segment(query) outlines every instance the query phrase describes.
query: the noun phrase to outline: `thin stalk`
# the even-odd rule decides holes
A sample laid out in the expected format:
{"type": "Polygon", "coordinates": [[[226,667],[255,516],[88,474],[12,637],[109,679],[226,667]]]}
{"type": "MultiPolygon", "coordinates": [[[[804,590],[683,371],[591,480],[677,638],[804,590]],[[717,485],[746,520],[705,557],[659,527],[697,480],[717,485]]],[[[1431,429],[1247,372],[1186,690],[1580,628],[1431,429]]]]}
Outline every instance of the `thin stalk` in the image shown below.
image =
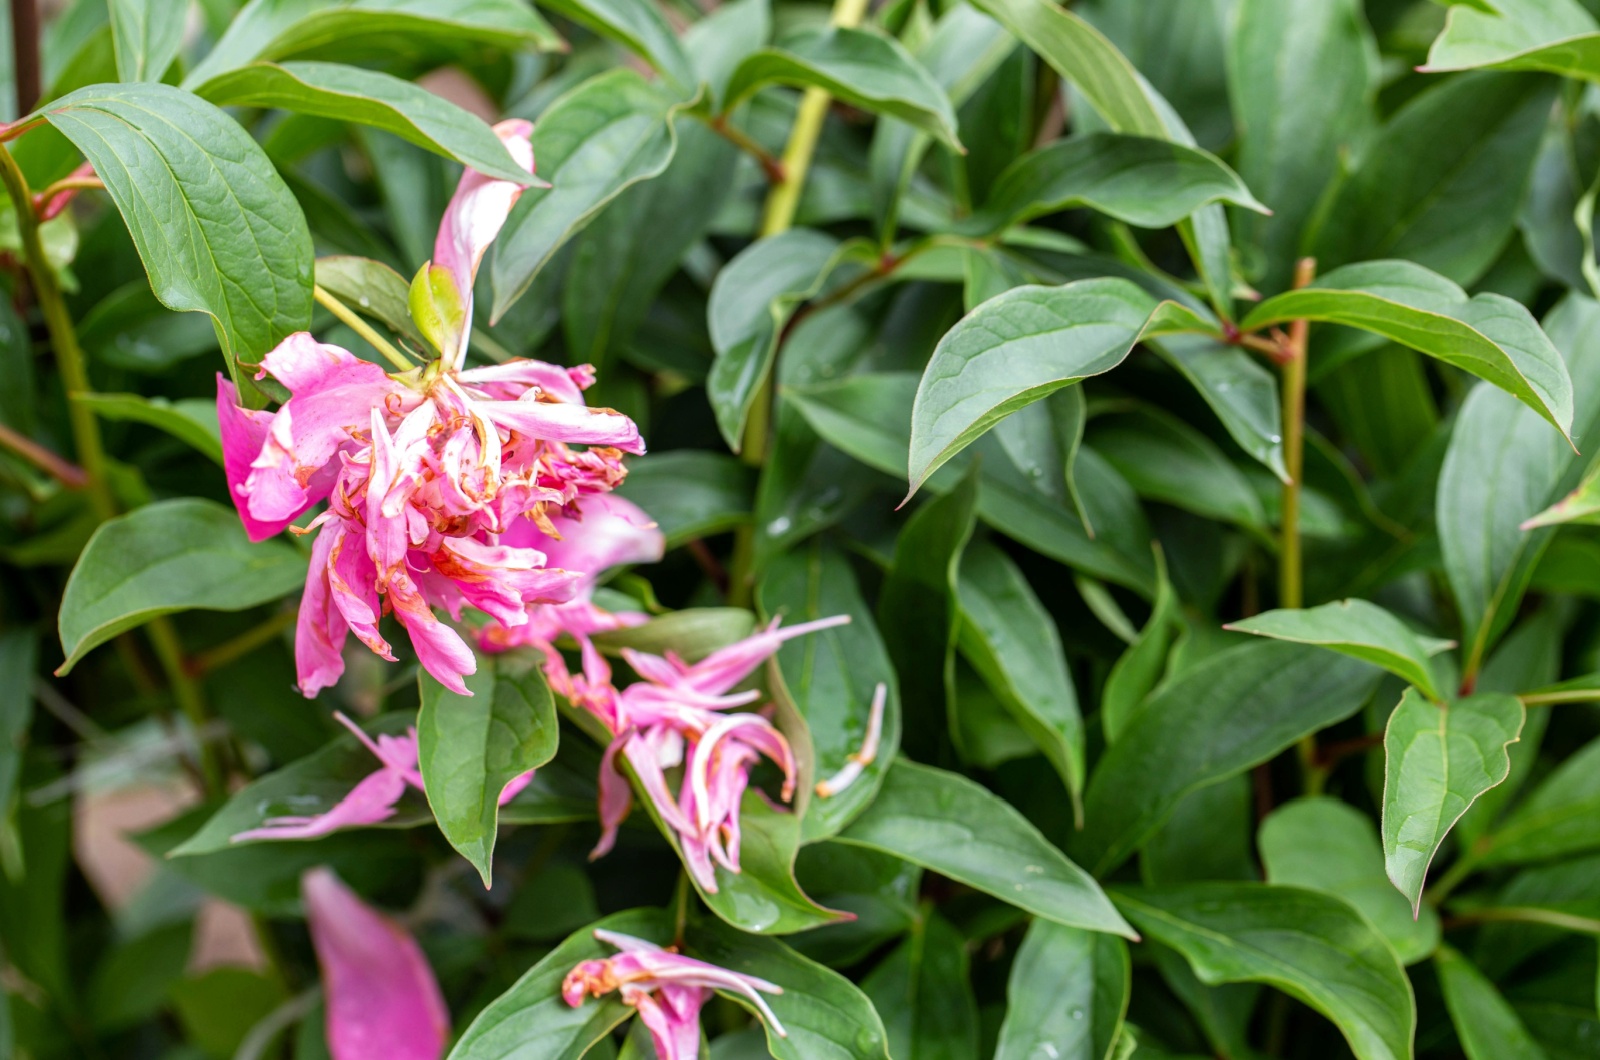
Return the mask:
{"type": "Polygon", "coordinates": [[[71,490],[83,489],[89,480],[83,469],[62,458],[29,438],[0,423],[0,447],[11,451],[56,479],[71,490]]]}
{"type": "Polygon", "coordinates": [[[1444,925],[1446,929],[1477,924],[1499,922],[1529,923],[1553,927],[1564,930],[1592,935],[1600,934],[1600,919],[1535,907],[1502,907],[1467,911],[1449,918],[1444,925]]]}
{"type": "Polygon", "coordinates": [[[261,646],[278,638],[281,633],[295,623],[298,615],[294,610],[280,612],[256,626],[233,638],[194,656],[186,661],[186,670],[190,675],[199,676],[225,666],[261,646]]]}
{"type": "Polygon", "coordinates": [[[1531,707],[1600,701],[1600,689],[1589,689],[1544,693],[1530,693],[1518,697],[1525,707],[1531,707]]]}
{"type": "MultiPolygon", "coordinates": [[[[1285,469],[1289,480],[1283,486],[1280,524],[1279,575],[1279,601],[1281,607],[1297,609],[1303,607],[1303,568],[1300,531],[1300,513],[1304,455],[1304,429],[1307,374],[1309,322],[1304,319],[1291,322],[1282,357],[1282,411],[1285,469]]],[[[1319,761],[1316,740],[1313,733],[1302,738],[1297,747],[1306,794],[1320,794],[1328,771],[1319,761]]],[[[1305,258],[1297,264],[1293,285],[1297,289],[1309,285],[1315,276],[1315,259],[1305,258]]]]}
{"type": "Polygon", "coordinates": [[[728,121],[726,114],[718,114],[705,119],[709,128],[752,157],[759,163],[769,182],[776,184],[784,182],[786,173],[783,163],[758,142],[728,121]]]}
{"type": "Polygon", "coordinates": [[[201,771],[208,797],[222,795],[226,789],[224,769],[217,749],[205,736],[209,713],[200,686],[191,673],[175,628],[169,619],[163,616],[151,621],[146,628],[175,700],[193,727],[199,750],[201,771]]]}
{"type": "Polygon", "coordinates": [[[98,422],[92,409],[69,399],[75,394],[90,392],[84,356],[58,284],[45,254],[26,178],[9,150],[0,146],[0,177],[13,204],[34,297],[43,315],[61,376],[68,392],[68,414],[78,459],[88,479],[87,490],[92,509],[102,521],[117,514],[106,476],[106,460],[98,422]]]}
{"type": "Polygon", "coordinates": [[[323,288],[314,284],[313,293],[315,300],[368,342],[381,354],[401,371],[409,371],[417,367],[416,363],[403,354],[356,313],[323,288]]]}
{"type": "Polygon", "coordinates": [[[1470,852],[1460,856],[1443,875],[1425,890],[1423,897],[1430,905],[1437,907],[1463,882],[1477,869],[1481,855],[1475,852],[1470,852]]]}
{"type": "Polygon", "coordinates": [[[19,114],[25,115],[33,110],[41,94],[40,23],[39,0],[10,0],[11,24],[16,102],[19,114]]]}

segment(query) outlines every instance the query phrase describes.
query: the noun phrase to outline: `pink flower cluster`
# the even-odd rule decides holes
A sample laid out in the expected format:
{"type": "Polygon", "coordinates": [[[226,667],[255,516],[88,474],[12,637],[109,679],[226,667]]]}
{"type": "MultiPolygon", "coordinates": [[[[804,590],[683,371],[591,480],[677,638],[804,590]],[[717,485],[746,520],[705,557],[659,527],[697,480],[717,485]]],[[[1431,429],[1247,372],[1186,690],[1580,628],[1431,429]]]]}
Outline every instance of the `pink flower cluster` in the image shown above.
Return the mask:
{"type": "MultiPolygon", "coordinates": [[[[218,414],[230,492],[252,540],[273,536],[320,502],[328,505],[303,532],[318,530],[297,627],[296,659],[301,689],[308,697],[337,681],[343,670],[342,649],[350,632],[386,660],[395,658],[377,625],[384,612],[397,616],[426,671],[457,694],[469,694],[462,677],[475,671],[473,652],[459,634],[434,614],[439,607],[458,620],[469,605],[511,630],[530,624],[540,607],[570,603],[585,589],[585,573],[557,565],[533,541],[563,541],[562,529],[605,532],[613,520],[649,525],[640,512],[618,502],[585,508],[623,481],[622,454],[644,451],[636,426],[625,415],[586,407],[582,391],[594,381],[589,367],[567,369],[527,359],[472,370],[461,368],[471,324],[472,284],[483,253],[498,233],[523,186],[467,170],[446,213],[431,262],[419,277],[433,293],[427,329],[442,355],[424,368],[396,374],[300,332],[264,357],[258,378],[271,376],[292,395],[275,413],[240,408],[234,386],[218,376],[218,414]]],[[[528,122],[510,121],[495,127],[510,151],[533,174],[528,122]]]]}
{"type": "Polygon", "coordinates": [[[696,1060],[700,1055],[700,1011],[715,989],[729,990],[749,1000],[760,1011],[774,1034],[785,1038],[788,1034],[761,994],[782,995],[782,988],[766,980],[732,971],[679,954],[642,939],[597,929],[594,937],[622,951],[608,958],[581,962],[566,976],[561,990],[566,1003],[575,1008],[582,1004],[586,996],[600,997],[618,990],[624,1003],[635,1008],[651,1034],[658,1060],[696,1060]]]}

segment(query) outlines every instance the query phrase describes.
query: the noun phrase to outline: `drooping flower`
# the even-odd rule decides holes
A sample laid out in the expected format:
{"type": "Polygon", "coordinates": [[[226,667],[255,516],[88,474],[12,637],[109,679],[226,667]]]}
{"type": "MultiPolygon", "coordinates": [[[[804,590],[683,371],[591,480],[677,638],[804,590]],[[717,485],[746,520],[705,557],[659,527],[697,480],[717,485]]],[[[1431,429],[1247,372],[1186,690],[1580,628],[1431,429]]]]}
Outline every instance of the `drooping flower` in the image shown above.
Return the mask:
{"type": "Polygon", "coordinates": [[[700,1054],[699,1013],[715,989],[727,990],[746,998],[758,1009],[775,1035],[787,1038],[787,1033],[761,993],[782,995],[782,988],[768,981],[685,956],[642,939],[597,929],[593,936],[621,951],[608,958],[584,961],[567,974],[563,982],[562,997],[574,1009],[582,1004],[587,996],[600,997],[617,990],[625,1004],[634,1007],[650,1031],[659,1060],[697,1060],[700,1054]]]}
{"type": "Polygon", "coordinates": [[[676,833],[688,871],[708,894],[718,892],[714,865],[740,872],[740,809],[751,769],[763,756],[774,763],[783,775],[782,800],[792,799],[796,768],[791,748],[782,734],[764,714],[729,710],[756,702],[759,691],[731,692],[788,639],[849,622],[849,616],[835,616],[781,629],[778,622],[691,665],[672,653],[661,657],[624,648],[623,656],[642,679],[618,691],[612,683],[610,666],[590,642],[584,644],[583,675],[572,679],[569,699],[597,716],[614,735],[602,759],[599,792],[602,835],[591,857],[603,856],[614,844],[618,828],[632,808],[632,789],[617,760],[622,755],[662,821],[676,833]],[[667,772],[682,767],[675,797],[667,772]]]}
{"type": "Polygon", "coordinates": [[[301,890],[322,977],[326,1009],[326,1040],[332,1060],[440,1060],[449,1036],[449,1014],[435,977],[417,943],[403,927],[365,904],[327,868],[314,868],[302,877],[301,890]]]}
{"type": "MultiPolygon", "coordinates": [[[[335,712],[334,717],[353,734],[380,762],[380,768],[363,779],[331,809],[321,814],[306,816],[283,816],[266,819],[261,827],[232,835],[231,843],[261,840],[308,839],[324,836],[344,828],[375,825],[393,817],[407,786],[423,793],[424,783],[418,765],[419,755],[416,729],[410,726],[403,736],[380,734],[375,740],[342,713],[335,712]]],[[[499,796],[499,805],[504,806],[532,781],[535,772],[530,770],[509,782],[499,796]]]]}

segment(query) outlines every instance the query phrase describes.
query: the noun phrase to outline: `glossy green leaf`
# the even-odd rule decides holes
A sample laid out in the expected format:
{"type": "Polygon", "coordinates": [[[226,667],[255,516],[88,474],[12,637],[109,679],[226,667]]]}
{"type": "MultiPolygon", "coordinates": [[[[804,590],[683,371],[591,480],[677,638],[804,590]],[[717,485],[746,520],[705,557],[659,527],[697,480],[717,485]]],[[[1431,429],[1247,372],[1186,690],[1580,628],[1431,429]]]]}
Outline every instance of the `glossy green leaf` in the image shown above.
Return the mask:
{"type": "Polygon", "coordinates": [[[1236,173],[1209,152],[1163,139],[1102,133],[1065,140],[1034,151],[1013,163],[1000,177],[980,211],[959,227],[975,235],[995,235],[1014,225],[1068,208],[1085,207],[1143,228],[1167,228],[1209,203],[1226,202],[1259,212],[1267,212],[1236,173]]]}
{"type": "Polygon", "coordinates": [[[1547,775],[1489,836],[1479,840],[1474,852],[1484,864],[1516,864],[1552,859],[1600,847],[1600,739],[1589,743],[1547,775]]]}
{"type": "Polygon", "coordinates": [[[968,778],[901,759],[893,765],[876,800],[836,839],[888,853],[983,891],[1003,901],[1060,924],[1132,938],[1134,934],[1091,877],[1047,841],[1042,834],[1009,804],[968,778]]]}
{"type": "Polygon", "coordinates": [[[144,423],[164,431],[208,457],[220,466],[223,462],[215,401],[201,398],[186,398],[172,401],[159,397],[148,398],[135,394],[111,393],[82,393],[72,395],[72,400],[91,409],[103,419],[144,423]]]}
{"type": "Polygon", "coordinates": [[[961,150],[953,107],[941,84],[896,40],[864,30],[832,26],[783,38],[781,46],[756,52],[742,61],[728,80],[723,105],[726,112],[767,84],[781,84],[822,88],[839,100],[862,109],[889,115],[937,138],[956,150],[961,150]]]}
{"type": "Polygon", "coordinates": [[[450,1060],[577,1060],[635,1012],[615,992],[599,999],[586,998],[580,1006],[568,1006],[561,996],[562,979],[581,962],[612,956],[617,950],[593,937],[594,930],[608,930],[665,944],[671,941],[672,927],[668,917],[660,911],[639,909],[613,914],[573,934],[543,958],[476,1016],[447,1055],[450,1060]]]}
{"type": "Polygon", "coordinates": [[[495,244],[489,270],[494,294],[492,320],[498,322],[565,242],[630,185],[661,175],[676,151],[675,114],[686,105],[630,69],[618,68],[594,76],[551,103],[537,123],[531,140],[539,173],[552,187],[529,189],[523,193],[495,244]]]}
{"type": "Polygon", "coordinates": [[[1281,402],[1275,375],[1246,351],[1201,335],[1173,335],[1148,344],[1192,385],[1241,449],[1275,474],[1281,481],[1288,478],[1283,459],[1281,402]]]}
{"type": "Polygon", "coordinates": [[[986,541],[971,545],[962,557],[957,588],[960,651],[1055,768],[1076,804],[1080,798],[1085,776],[1085,734],[1077,698],[1055,623],[1016,565],[999,549],[986,541]]]}
{"type": "Polygon", "coordinates": [[[645,60],[679,91],[690,92],[698,82],[691,64],[671,25],[661,11],[647,0],[541,0],[541,5],[633,51],[645,60]]]}
{"type": "Polygon", "coordinates": [[[1505,780],[1511,765],[1505,749],[1517,740],[1525,718],[1522,704],[1516,697],[1500,693],[1475,694],[1441,707],[1408,690],[1389,719],[1384,741],[1386,761],[1382,830],[1387,874],[1417,910],[1428,868],[1448,832],[1480,794],[1505,780]]]}
{"type": "Polygon", "coordinates": [[[1300,318],[1345,325],[1377,333],[1479,376],[1517,397],[1568,436],[1573,427],[1573,387],[1564,360],[1547,336],[1523,305],[1490,292],[1470,298],[1451,281],[1417,264],[1404,261],[1383,261],[1347,266],[1324,275],[1309,287],[1282,294],[1255,307],[1241,325],[1249,330],[1300,318]]]}
{"type": "Polygon", "coordinates": [[[204,312],[212,317],[236,384],[249,391],[237,361],[256,361],[289,334],[310,326],[313,243],[298,204],[255,141],[220,109],[190,94],[160,83],[92,86],[51,102],[42,115],[86,155],[121,213],[160,301],[174,310],[204,312]]]}
{"type": "Polygon", "coordinates": [[[1543,71],[1586,80],[1600,80],[1600,29],[1591,13],[1575,0],[1484,0],[1482,6],[1453,7],[1443,33],[1432,44],[1424,71],[1439,72],[1478,68],[1543,71]]]}
{"type": "Polygon", "coordinates": [[[723,438],[734,451],[740,451],[750,407],[770,373],[781,330],[797,306],[819,292],[838,268],[870,261],[876,256],[868,244],[858,240],[842,243],[814,229],[800,228],[754,242],[720,270],[712,287],[707,314],[710,336],[717,355],[706,387],[723,438]]]}
{"type": "Polygon", "coordinates": [[[531,178],[513,159],[484,120],[418,85],[383,73],[338,63],[300,61],[280,63],[256,62],[213,78],[201,86],[202,97],[217,105],[274,108],[372,126],[493,177],[525,184],[531,178]]]}
{"type": "Polygon", "coordinates": [[[1523,530],[1573,523],[1590,524],[1600,523],[1600,466],[1588,473],[1575,489],[1560,501],[1520,525],[1523,530]]]}
{"type": "Polygon", "coordinates": [[[1090,444],[1144,497],[1182,508],[1207,518],[1230,522],[1263,535],[1271,532],[1261,500],[1247,478],[1215,443],[1185,422],[1152,408],[1139,410],[1136,416],[1098,417],[1090,444]]]}
{"type": "Polygon", "coordinates": [[[1268,883],[1318,890],[1350,903],[1391,944],[1403,964],[1412,964],[1432,954],[1440,941],[1439,914],[1429,905],[1414,911],[1385,874],[1383,848],[1371,818],[1346,803],[1326,797],[1299,798],[1274,810],[1262,823],[1257,840],[1268,883]]]}
{"type": "Polygon", "coordinates": [[[1241,177],[1274,209],[1271,217],[1234,213],[1238,241],[1260,253],[1260,282],[1270,292],[1287,288],[1305,227],[1325,189],[1338,174],[1343,158],[1374,123],[1373,99],[1377,86],[1377,50],[1359,0],[1244,0],[1232,15],[1227,50],[1228,79],[1239,136],[1237,162],[1241,177]]]}
{"type": "Polygon", "coordinates": [[[92,648],[157,616],[190,609],[241,611],[292,593],[304,583],[307,561],[296,548],[281,540],[251,544],[235,512],[216,503],[195,497],[157,502],[101,524],[85,547],[64,590],[58,626],[66,660],[58,672],[65,674],[92,648]]]}
{"type": "Polygon", "coordinates": [[[518,0],[355,0],[332,7],[315,0],[253,0],[234,18],[209,54],[184,78],[184,88],[202,87],[212,78],[257,60],[274,61],[297,56],[327,58],[351,62],[364,58],[389,60],[408,53],[437,54],[437,49],[477,44],[513,51],[531,49],[554,51],[564,48],[561,39],[530,6],[518,0]]]}
{"type": "Polygon", "coordinates": [[[1102,691],[1100,722],[1107,744],[1116,742],[1131,719],[1142,707],[1166,670],[1168,651],[1182,622],[1181,609],[1166,570],[1165,557],[1157,553],[1157,586],[1150,616],[1134,640],[1117,660],[1108,675],[1102,691]]]}
{"type": "Polygon", "coordinates": [[[488,889],[492,881],[492,861],[502,791],[511,780],[550,761],[556,752],[558,733],[554,701],[542,672],[528,661],[494,656],[479,656],[477,672],[464,678],[471,696],[461,696],[445,688],[425,672],[419,674],[420,710],[417,717],[419,765],[430,806],[447,841],[474,866],[488,889]]]}
{"type": "Polygon", "coordinates": [[[742,59],[765,45],[771,35],[772,19],[770,0],[732,0],[715,9],[687,28],[683,36],[683,44],[701,81],[710,88],[712,105],[716,107],[724,94],[728,80],[742,59]]]}
{"type": "Polygon", "coordinates": [[[656,521],[665,536],[669,548],[696,539],[724,532],[749,521],[754,478],[748,466],[725,454],[701,450],[676,450],[633,458],[628,463],[628,477],[617,493],[637,504],[656,521]]]}
{"type": "Polygon", "coordinates": [[[625,647],[657,655],[674,652],[687,661],[696,662],[718,649],[749,635],[755,628],[755,616],[743,608],[709,607],[684,609],[655,617],[643,625],[595,634],[592,639],[603,650],[614,653],[625,647]]]}
{"type": "Polygon", "coordinates": [[[1040,919],[1030,925],[1013,963],[1007,991],[1008,1003],[994,1060],[1033,1060],[1042,1056],[1064,1060],[1107,1060],[1120,1031],[1129,1001],[1131,969],[1126,943],[1112,936],[1084,931],[1040,919]]]}
{"type": "Polygon", "coordinates": [[[1410,985],[1392,949],[1351,906],[1329,895],[1299,888],[1242,883],[1212,883],[1118,891],[1115,899],[1141,931],[1182,953],[1203,983],[1262,982],[1284,991],[1325,1015],[1339,1028],[1358,1060],[1403,1060],[1412,1056],[1417,1015],[1410,985]]]}
{"type": "Polygon", "coordinates": [[[878,1012],[884,1014],[889,1054],[899,1060],[978,1060],[978,1013],[970,982],[969,960],[961,934],[946,919],[931,911],[914,927],[911,936],[887,956],[863,980],[862,987],[878,1012]]]}
{"type": "Polygon", "coordinates": [[[376,318],[391,330],[423,347],[426,341],[411,316],[409,305],[409,282],[387,265],[373,259],[355,256],[334,255],[317,258],[315,262],[315,279],[317,284],[358,312],[376,318]]]}
{"type": "Polygon", "coordinates": [[[1510,238],[1556,87],[1551,78],[1480,74],[1445,80],[1426,89],[1397,111],[1371,138],[1340,185],[1320,207],[1306,239],[1323,270],[1363,260],[1405,258],[1463,285],[1472,284],[1489,268],[1510,238]]]}
{"type": "Polygon", "coordinates": [[[835,834],[873,800],[900,748],[901,708],[898,681],[872,614],[847,560],[833,549],[818,544],[774,558],[764,570],[756,593],[763,613],[792,624],[843,614],[851,616],[850,625],[823,630],[784,644],[777,657],[777,665],[790,700],[806,724],[812,748],[814,780],[819,783],[838,774],[863,747],[876,686],[881,682],[887,686],[881,732],[875,759],[850,786],[832,796],[813,795],[802,823],[803,839],[809,843],[835,834]]]}
{"type": "MultiPolygon", "coordinates": [[[[764,997],[786,1032],[782,1037],[766,1027],[766,1045],[775,1060],[887,1060],[886,1038],[880,1017],[862,991],[841,975],[801,955],[778,940],[749,936],[713,921],[697,922],[686,935],[687,954],[724,968],[765,979],[782,987],[783,993],[764,997]]],[[[730,993],[723,996],[742,1003],[740,996],[730,993]]]]}
{"type": "Polygon", "coordinates": [[[1266,612],[1228,625],[1223,628],[1296,643],[1317,645],[1381,666],[1420,689],[1432,699],[1443,699],[1431,668],[1430,658],[1453,647],[1455,642],[1418,635],[1392,613],[1365,600],[1348,599],[1308,609],[1283,609],[1266,612]]]}
{"type": "Polygon", "coordinates": [[[1125,725],[1120,736],[1096,765],[1086,793],[1085,826],[1072,849],[1098,875],[1112,870],[1159,828],[1185,794],[1263,763],[1299,739],[1352,715],[1363,705],[1379,674],[1368,665],[1303,646],[1270,642],[1238,645],[1208,657],[1165,683],[1125,725]]]}
{"type": "Polygon", "coordinates": [[[141,81],[159,81],[180,52],[189,4],[180,0],[110,0],[108,7],[113,33],[113,43],[119,80],[126,82],[141,81]]]}
{"type": "Polygon", "coordinates": [[[920,383],[912,416],[909,468],[911,492],[915,492],[934,471],[1003,418],[1054,391],[1118,366],[1142,337],[1180,331],[1205,331],[1209,326],[1201,318],[1172,302],[1160,303],[1133,283],[1113,277],[1073,282],[1060,287],[1021,286],[984,303],[946,334],[934,351],[920,383]]]}
{"type": "Polygon", "coordinates": [[[1531,1036],[1516,1013],[1487,977],[1456,950],[1444,945],[1435,956],[1435,966],[1450,1016],[1468,1060],[1544,1060],[1546,1053],[1531,1036]]]}

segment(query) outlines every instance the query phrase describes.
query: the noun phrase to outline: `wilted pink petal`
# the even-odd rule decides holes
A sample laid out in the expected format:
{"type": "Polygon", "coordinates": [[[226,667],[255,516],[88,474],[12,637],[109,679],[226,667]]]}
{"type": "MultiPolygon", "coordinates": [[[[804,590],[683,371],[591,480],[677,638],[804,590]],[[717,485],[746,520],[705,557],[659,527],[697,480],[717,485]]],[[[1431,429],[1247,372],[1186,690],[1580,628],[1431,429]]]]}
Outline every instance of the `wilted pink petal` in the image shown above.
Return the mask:
{"type": "Polygon", "coordinates": [[[530,359],[522,359],[464,370],[457,374],[458,379],[483,393],[490,399],[515,400],[531,386],[538,387],[543,394],[562,401],[580,405],[584,405],[583,390],[594,383],[594,368],[589,365],[568,368],[530,359]]]}
{"type": "Polygon", "coordinates": [[[323,981],[326,1010],[327,1045],[334,1060],[438,1060],[443,1055],[449,1032],[449,1014],[433,973],[415,940],[398,924],[366,905],[327,868],[316,868],[302,876],[302,895],[323,981]]]}
{"type": "Polygon", "coordinates": [[[245,409],[239,406],[237,388],[221,374],[217,373],[217,412],[225,475],[230,496],[252,541],[261,541],[276,535],[292,522],[293,518],[268,521],[258,519],[251,514],[243,486],[251,471],[251,464],[265,443],[274,416],[270,412],[245,409]]]}
{"type": "Polygon", "coordinates": [[[502,427],[531,436],[564,443],[614,447],[628,453],[643,454],[645,448],[636,424],[628,417],[610,410],[592,409],[580,405],[524,399],[512,401],[482,401],[477,407],[485,417],[502,427]]]}
{"type": "Polygon", "coordinates": [[[388,583],[388,598],[392,603],[395,615],[406,629],[421,666],[444,686],[460,696],[472,696],[462,678],[476,672],[477,664],[471,649],[456,631],[438,619],[407,574],[403,570],[388,583]]]}
{"type": "Polygon", "coordinates": [[[817,795],[824,798],[831,797],[844,791],[859,778],[866,768],[875,761],[881,736],[887,693],[887,683],[878,682],[870,706],[867,730],[860,750],[848,756],[846,764],[831,777],[817,783],[814,788],[817,795]]]}
{"type": "Polygon", "coordinates": [[[624,1001],[636,1008],[639,1016],[651,1033],[657,1060],[698,1060],[700,1053],[700,1012],[712,992],[703,988],[666,985],[658,988],[652,993],[636,987],[622,987],[624,1001]]]}
{"type": "Polygon", "coordinates": [[[498,805],[503,807],[510,803],[515,797],[531,783],[535,775],[536,770],[530,770],[514,778],[505,785],[498,798],[498,805]]]}
{"type": "Polygon", "coordinates": [[[840,615],[783,628],[779,627],[780,619],[776,619],[764,630],[715,652],[691,666],[674,659],[647,658],[645,665],[650,669],[649,679],[672,688],[715,695],[725,693],[742,681],[789,639],[816,631],[850,623],[849,615],[840,615]]]}

